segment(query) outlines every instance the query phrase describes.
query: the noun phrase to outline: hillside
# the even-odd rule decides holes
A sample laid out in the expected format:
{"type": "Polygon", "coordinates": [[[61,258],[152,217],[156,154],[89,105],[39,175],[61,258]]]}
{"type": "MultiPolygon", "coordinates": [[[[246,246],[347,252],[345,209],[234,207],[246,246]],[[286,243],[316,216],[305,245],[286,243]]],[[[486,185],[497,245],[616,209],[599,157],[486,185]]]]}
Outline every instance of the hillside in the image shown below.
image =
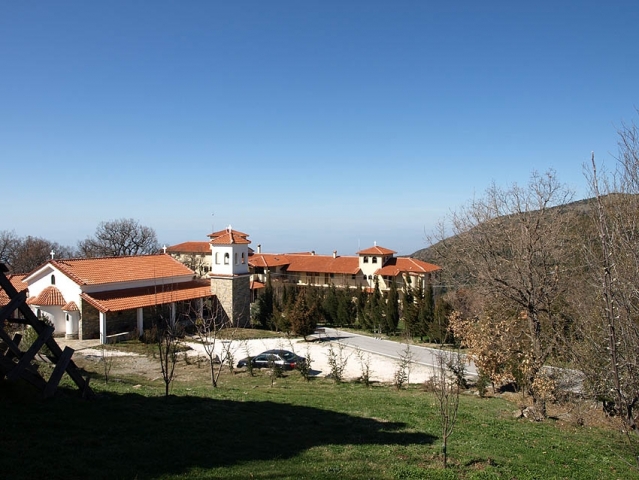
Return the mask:
{"type": "MultiPolygon", "coordinates": [[[[550,211],[557,212],[572,225],[571,229],[578,241],[574,241],[575,254],[580,253],[576,250],[581,248],[587,239],[593,239],[597,234],[592,220],[592,212],[595,205],[595,198],[589,198],[554,207],[550,211]]],[[[438,254],[443,241],[449,245],[449,250],[454,251],[461,237],[449,237],[442,241],[413,253],[411,257],[442,266],[446,279],[455,278],[459,280],[463,277],[462,266],[457,259],[445,258],[438,254]]],[[[516,214],[497,218],[491,221],[491,225],[482,224],[482,229],[488,228],[488,230],[497,232],[508,228],[517,218],[516,214]]],[[[621,197],[617,194],[606,196],[606,201],[616,201],[621,197]]],[[[465,234],[472,234],[472,229],[465,234]]]]}

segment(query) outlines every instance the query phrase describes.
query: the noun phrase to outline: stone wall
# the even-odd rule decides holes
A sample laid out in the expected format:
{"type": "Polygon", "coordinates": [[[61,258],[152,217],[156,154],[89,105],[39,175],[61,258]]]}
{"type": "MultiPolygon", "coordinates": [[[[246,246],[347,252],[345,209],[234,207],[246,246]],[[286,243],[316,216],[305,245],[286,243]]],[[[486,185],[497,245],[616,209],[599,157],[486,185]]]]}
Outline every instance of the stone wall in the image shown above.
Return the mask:
{"type": "Polygon", "coordinates": [[[227,319],[231,319],[234,326],[244,327],[250,324],[250,275],[240,275],[242,276],[224,277],[215,277],[211,278],[211,288],[212,294],[216,296],[227,319]]]}
{"type": "MultiPolygon", "coordinates": [[[[82,314],[79,323],[79,330],[78,335],[81,340],[100,338],[99,315],[99,311],[90,304],[86,302],[82,302],[82,314]]],[[[107,335],[111,335],[124,332],[133,332],[137,327],[137,320],[136,309],[119,312],[107,312],[107,335]]]]}
{"type": "Polygon", "coordinates": [[[81,310],[81,317],[79,323],[79,339],[83,340],[99,338],[99,313],[97,309],[83,300],[81,310]]]}

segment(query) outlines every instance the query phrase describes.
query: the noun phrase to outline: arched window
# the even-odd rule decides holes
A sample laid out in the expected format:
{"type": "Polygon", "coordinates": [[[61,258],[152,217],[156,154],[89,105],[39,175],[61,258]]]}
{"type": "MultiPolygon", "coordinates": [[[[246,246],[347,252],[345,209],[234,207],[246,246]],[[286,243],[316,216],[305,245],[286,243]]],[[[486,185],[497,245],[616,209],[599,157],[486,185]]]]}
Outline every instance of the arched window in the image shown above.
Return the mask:
{"type": "Polygon", "coordinates": [[[217,264],[221,263],[219,261],[219,252],[216,252],[215,255],[215,263],[217,264]]]}
{"type": "Polygon", "coordinates": [[[377,257],[372,257],[372,263],[375,264],[377,263],[377,257]]]}
{"type": "Polygon", "coordinates": [[[369,261],[368,256],[365,256],[363,260],[363,263],[368,263],[369,261]]]}
{"type": "Polygon", "coordinates": [[[241,263],[244,264],[245,264],[245,256],[243,252],[241,255],[241,263]]]}
{"type": "Polygon", "coordinates": [[[224,256],[224,264],[227,265],[228,265],[230,260],[230,256],[229,253],[225,253],[224,256]]]}
{"type": "Polygon", "coordinates": [[[238,255],[237,251],[234,255],[234,261],[235,265],[238,265],[239,264],[238,259],[238,255]]]}
{"type": "Polygon", "coordinates": [[[55,285],[55,275],[52,274],[51,277],[51,285],[55,285]]]}
{"type": "Polygon", "coordinates": [[[373,276],[372,278],[372,275],[368,275],[368,280],[372,280],[373,276]]]}

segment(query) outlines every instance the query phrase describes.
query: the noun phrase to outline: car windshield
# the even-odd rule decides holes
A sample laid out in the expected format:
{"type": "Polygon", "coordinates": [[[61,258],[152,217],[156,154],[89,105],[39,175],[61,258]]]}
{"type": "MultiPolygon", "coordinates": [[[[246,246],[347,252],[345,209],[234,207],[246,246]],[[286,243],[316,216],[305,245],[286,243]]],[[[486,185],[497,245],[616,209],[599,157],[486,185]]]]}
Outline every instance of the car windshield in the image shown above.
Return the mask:
{"type": "Polygon", "coordinates": [[[286,351],[284,351],[279,353],[279,355],[284,359],[288,361],[293,359],[297,356],[294,353],[286,351]]]}

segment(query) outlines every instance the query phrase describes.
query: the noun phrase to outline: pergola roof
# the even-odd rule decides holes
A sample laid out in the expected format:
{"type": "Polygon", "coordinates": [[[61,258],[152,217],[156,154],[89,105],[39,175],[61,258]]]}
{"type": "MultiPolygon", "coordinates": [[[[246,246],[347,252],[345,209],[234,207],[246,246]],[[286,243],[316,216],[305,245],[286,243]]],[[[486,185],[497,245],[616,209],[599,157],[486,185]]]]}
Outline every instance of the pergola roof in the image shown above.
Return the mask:
{"type": "Polygon", "coordinates": [[[184,301],[213,296],[209,282],[194,280],[194,281],[154,286],[90,293],[81,293],[82,298],[101,312],[114,312],[184,301]]]}

